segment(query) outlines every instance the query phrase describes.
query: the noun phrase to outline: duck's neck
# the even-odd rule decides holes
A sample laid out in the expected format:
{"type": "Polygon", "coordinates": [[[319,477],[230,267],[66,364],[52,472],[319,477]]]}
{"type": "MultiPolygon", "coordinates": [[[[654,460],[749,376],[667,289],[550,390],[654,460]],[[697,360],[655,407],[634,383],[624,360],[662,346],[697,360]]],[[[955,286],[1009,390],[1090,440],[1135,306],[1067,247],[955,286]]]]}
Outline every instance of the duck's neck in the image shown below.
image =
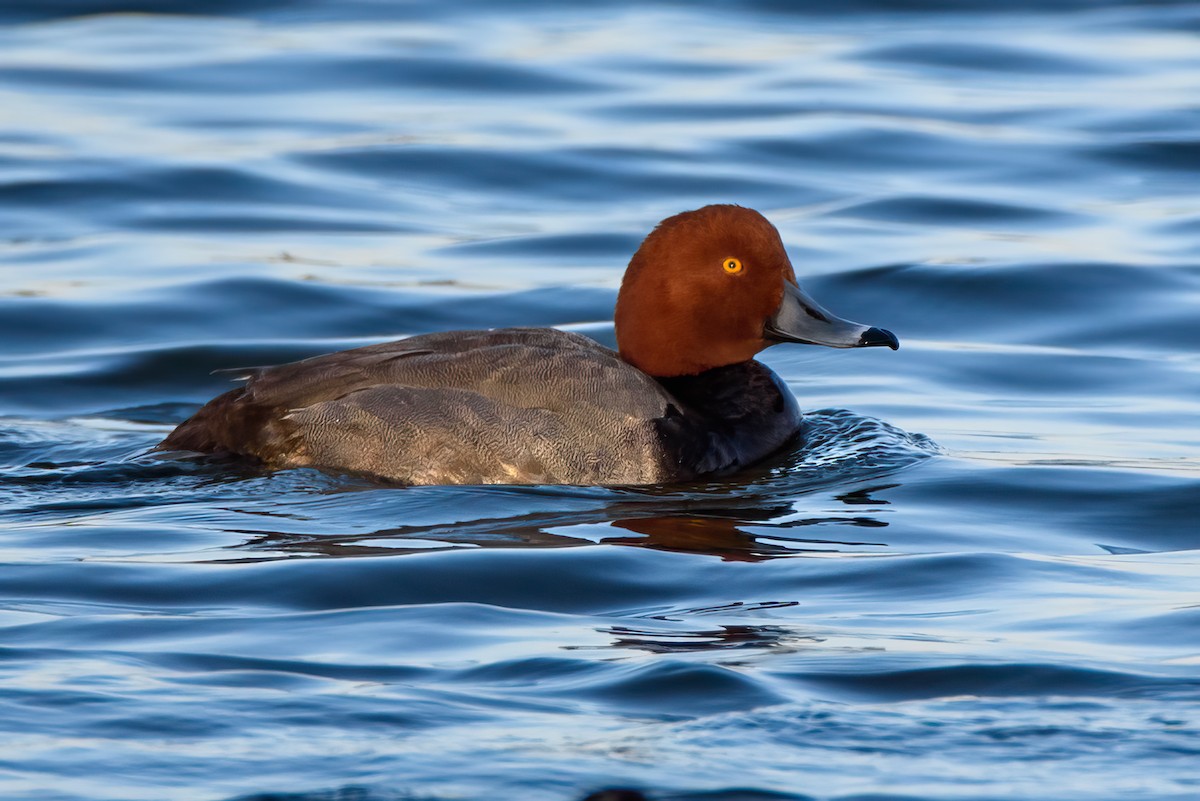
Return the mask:
{"type": "Polygon", "coordinates": [[[668,418],[665,426],[668,439],[680,438],[674,446],[683,462],[695,462],[697,474],[732,471],[761,459],[778,449],[798,434],[801,426],[801,415],[795,398],[780,378],[766,366],[752,359],[693,375],[656,379],[681,404],[679,420],[673,422],[668,418]]]}

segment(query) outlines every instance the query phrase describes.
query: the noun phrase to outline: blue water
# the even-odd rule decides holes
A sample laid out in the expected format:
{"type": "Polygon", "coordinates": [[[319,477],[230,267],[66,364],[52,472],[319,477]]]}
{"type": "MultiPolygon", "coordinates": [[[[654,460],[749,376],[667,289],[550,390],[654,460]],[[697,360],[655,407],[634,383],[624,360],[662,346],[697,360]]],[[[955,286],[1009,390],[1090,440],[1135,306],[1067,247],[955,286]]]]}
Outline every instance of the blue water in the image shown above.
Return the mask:
{"type": "Polygon", "coordinates": [[[44,801],[510,799],[573,801],[604,787],[640,788],[652,799],[1179,800],[1200,798],[1200,6],[1194,3],[884,2],[496,3],[10,0],[0,14],[0,798],[44,801]],[[173,425],[230,384],[211,369],[273,363],[424,331],[520,324],[565,326],[611,343],[614,293],[631,251],[659,218],[714,201],[758,207],[779,226],[804,285],[836,313],[896,331],[901,351],[776,347],[763,355],[809,411],[807,443],[745,474],[704,484],[640,489],[431,487],[399,489],[304,470],[277,474],[146,454],[173,425]]]}

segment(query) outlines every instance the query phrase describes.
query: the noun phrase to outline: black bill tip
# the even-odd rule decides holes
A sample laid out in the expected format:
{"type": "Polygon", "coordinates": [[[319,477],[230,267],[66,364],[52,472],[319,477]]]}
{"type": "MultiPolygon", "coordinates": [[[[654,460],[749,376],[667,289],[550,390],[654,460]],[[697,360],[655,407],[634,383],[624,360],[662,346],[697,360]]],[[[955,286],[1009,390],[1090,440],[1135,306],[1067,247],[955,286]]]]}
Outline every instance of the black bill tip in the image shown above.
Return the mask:
{"type": "Polygon", "coordinates": [[[880,346],[886,346],[894,350],[898,350],[899,346],[898,338],[891,332],[887,330],[875,327],[871,327],[861,334],[857,347],[880,346]]]}

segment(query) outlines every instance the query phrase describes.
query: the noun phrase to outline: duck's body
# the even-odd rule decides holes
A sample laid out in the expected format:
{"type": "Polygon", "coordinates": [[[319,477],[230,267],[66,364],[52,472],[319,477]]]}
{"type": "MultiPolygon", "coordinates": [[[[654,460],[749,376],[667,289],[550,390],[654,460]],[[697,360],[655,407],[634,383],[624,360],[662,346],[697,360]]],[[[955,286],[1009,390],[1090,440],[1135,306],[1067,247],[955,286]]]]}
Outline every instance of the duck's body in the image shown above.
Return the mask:
{"type": "Polygon", "coordinates": [[[246,384],[214,399],[170,434],[158,448],[246,456],[272,469],[307,467],[375,476],[404,484],[655,484],[731,472],[775,452],[800,432],[801,417],[794,397],[775,374],[751,357],[774,341],[801,341],[845,347],[896,344],[891,333],[834,318],[800,291],[774,228],[755,212],[732,206],[711,206],[664,221],[639,249],[626,274],[616,310],[619,354],[581,335],[551,329],[525,328],[437,333],[325,355],[290,364],[246,370],[246,384]],[[698,275],[681,276],[661,265],[699,261],[698,275]]]}
{"type": "Polygon", "coordinates": [[[687,377],[658,381],[621,360],[617,353],[582,335],[546,328],[515,328],[486,331],[461,331],[432,334],[320,356],[299,362],[247,371],[247,383],[213,400],[164,440],[161,448],[252,456],[273,469],[314,466],[341,472],[371,475],[406,484],[653,484],[736,470],[775,451],[799,431],[800,415],[794,399],[769,369],[753,360],[687,377]]]}

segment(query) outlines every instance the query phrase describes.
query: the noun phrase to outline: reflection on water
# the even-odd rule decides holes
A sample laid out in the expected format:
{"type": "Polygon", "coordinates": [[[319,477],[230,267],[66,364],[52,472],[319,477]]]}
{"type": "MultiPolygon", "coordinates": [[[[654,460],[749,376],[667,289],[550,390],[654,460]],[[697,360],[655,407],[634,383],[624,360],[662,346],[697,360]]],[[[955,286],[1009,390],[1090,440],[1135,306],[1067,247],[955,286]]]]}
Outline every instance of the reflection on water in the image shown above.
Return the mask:
{"type": "Polygon", "coordinates": [[[48,801],[583,798],[600,787],[638,787],[656,801],[1003,799],[1194,799],[1200,738],[1196,585],[1200,483],[1200,201],[1195,184],[1200,14],[1195,3],[1015,2],[605,4],[582,10],[544,3],[17,2],[0,6],[0,731],[0,796],[48,801]],[[218,368],[277,363],[418,332],[518,325],[558,325],[613,344],[612,307],[624,263],[655,220],[713,201],[758,207],[777,223],[803,283],[846,318],[877,320],[905,342],[898,354],[779,346],[763,354],[806,409],[804,441],[740,475],[672,487],[396,487],[304,470],[272,474],[228,461],[164,459],[149,448],[228,381],[218,368]]]}
{"type": "MultiPolygon", "coordinates": [[[[603,543],[633,545],[683,553],[718,555],[724,558],[750,561],[797,552],[812,551],[835,552],[838,547],[818,547],[829,546],[881,545],[882,543],[839,542],[827,540],[788,538],[788,543],[796,543],[791,547],[762,540],[783,538],[772,534],[757,534],[743,527],[756,521],[741,519],[726,519],[715,517],[672,516],[613,521],[614,526],[631,531],[640,536],[635,538],[625,537],[605,538],[603,543]]],[[[771,530],[801,525],[817,525],[822,523],[864,525],[860,519],[825,518],[821,519],[794,520],[770,526],[771,530]]],[[[865,524],[886,525],[875,520],[865,524]]]]}
{"type": "Polygon", "coordinates": [[[608,631],[614,638],[612,647],[638,649],[653,653],[684,653],[692,651],[782,648],[794,648],[797,642],[820,643],[822,638],[798,635],[783,627],[737,625],[733,626],[723,626],[717,629],[672,633],[613,627],[608,631]]]}

